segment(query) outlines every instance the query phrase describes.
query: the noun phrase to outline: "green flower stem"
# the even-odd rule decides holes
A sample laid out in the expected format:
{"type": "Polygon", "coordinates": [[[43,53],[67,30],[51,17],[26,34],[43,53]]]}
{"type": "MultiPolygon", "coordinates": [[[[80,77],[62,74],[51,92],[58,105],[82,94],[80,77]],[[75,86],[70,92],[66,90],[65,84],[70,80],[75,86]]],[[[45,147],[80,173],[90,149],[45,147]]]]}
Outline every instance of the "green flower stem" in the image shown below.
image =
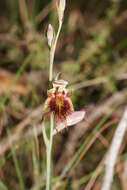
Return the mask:
{"type": "Polygon", "coordinates": [[[49,143],[46,149],[47,157],[47,175],[46,186],[46,190],[50,190],[51,188],[52,181],[51,178],[51,155],[52,151],[53,137],[53,131],[54,121],[53,112],[50,117],[50,136],[49,143]]]}
{"type": "Polygon", "coordinates": [[[61,23],[60,21],[59,26],[55,40],[55,43],[54,41],[52,48],[51,46],[50,57],[50,62],[49,75],[49,81],[51,82],[53,78],[53,68],[54,58],[55,54],[56,46],[60,33],[62,26],[62,21],[61,23]]]}
{"type": "MultiPolygon", "coordinates": [[[[53,132],[54,122],[54,118],[53,113],[51,113],[50,120],[50,133],[49,140],[46,134],[45,128],[46,127],[42,126],[42,129],[44,141],[46,148],[46,152],[47,160],[46,165],[47,169],[46,180],[46,190],[51,190],[52,188],[51,171],[51,155],[52,151],[53,137],[53,132]]],[[[57,43],[60,33],[62,26],[62,20],[59,24],[59,25],[56,37],[55,36],[55,40],[50,50],[50,60],[49,77],[49,81],[52,82],[53,78],[53,67],[55,52],[57,43]]]]}
{"type": "MultiPolygon", "coordinates": [[[[49,143],[46,149],[48,150],[46,150],[47,154],[47,173],[46,186],[46,190],[50,190],[51,188],[51,155],[52,151],[53,137],[53,132],[54,120],[53,113],[51,113],[50,120],[50,136],[49,143]]],[[[51,82],[53,78],[53,68],[54,58],[55,54],[56,46],[58,40],[62,25],[62,21],[61,23],[60,21],[58,31],[56,36],[55,41],[51,49],[50,54],[50,62],[49,77],[49,81],[51,82]]]]}

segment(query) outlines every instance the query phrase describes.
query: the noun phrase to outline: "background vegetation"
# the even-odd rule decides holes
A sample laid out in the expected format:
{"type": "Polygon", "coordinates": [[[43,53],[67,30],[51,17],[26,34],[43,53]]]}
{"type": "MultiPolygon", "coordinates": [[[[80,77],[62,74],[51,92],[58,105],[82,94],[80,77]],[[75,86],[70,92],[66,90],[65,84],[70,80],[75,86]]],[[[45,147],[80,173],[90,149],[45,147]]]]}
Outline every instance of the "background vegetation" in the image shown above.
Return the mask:
{"type": "MultiPolygon", "coordinates": [[[[75,127],[71,127],[55,137],[53,146],[54,180],[54,190],[58,189],[65,190],[100,190],[103,174],[105,156],[107,152],[116,127],[121,117],[125,107],[127,99],[127,93],[126,89],[127,83],[127,0],[67,0],[67,7],[65,13],[65,18],[60,38],[58,42],[55,60],[55,74],[61,71],[63,79],[69,81],[70,86],[75,90],[72,98],[76,111],[85,108],[87,113],[86,119],[75,127]]],[[[40,123],[43,104],[46,98],[46,94],[48,83],[49,52],[45,35],[48,23],[51,23],[57,27],[57,20],[55,6],[55,1],[43,0],[5,0],[0,2],[0,190],[45,189],[45,150],[42,136],[40,123]]],[[[127,146],[126,148],[127,138],[125,137],[121,148],[116,167],[112,190],[127,190],[127,146]]]]}

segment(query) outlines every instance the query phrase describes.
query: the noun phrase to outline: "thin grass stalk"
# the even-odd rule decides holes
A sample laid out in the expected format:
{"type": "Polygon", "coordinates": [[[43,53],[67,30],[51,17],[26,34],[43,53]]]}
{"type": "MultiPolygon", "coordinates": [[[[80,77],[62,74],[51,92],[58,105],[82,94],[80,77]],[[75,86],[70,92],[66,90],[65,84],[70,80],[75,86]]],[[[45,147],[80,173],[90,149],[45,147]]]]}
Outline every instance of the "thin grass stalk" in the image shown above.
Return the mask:
{"type": "Polygon", "coordinates": [[[7,186],[1,181],[0,182],[0,189],[3,190],[8,190],[7,186]]]}
{"type": "Polygon", "coordinates": [[[66,165],[63,170],[60,176],[60,179],[62,179],[66,176],[67,172],[69,172],[72,168],[74,169],[77,165],[79,163],[78,159],[80,155],[86,146],[90,141],[94,134],[101,128],[104,123],[109,117],[111,113],[110,113],[106,115],[105,115],[96,126],[92,133],[89,134],[87,138],[86,138],[84,142],[72,158],[66,165]]]}
{"type": "Polygon", "coordinates": [[[34,174],[35,182],[37,190],[40,190],[40,170],[39,155],[39,151],[38,153],[39,149],[38,145],[37,132],[35,126],[33,126],[33,129],[34,135],[32,139],[33,151],[32,149],[33,162],[34,174]]]}
{"type": "Polygon", "coordinates": [[[6,101],[7,101],[9,96],[11,92],[12,87],[14,86],[24,70],[29,63],[32,59],[34,55],[34,52],[31,52],[25,59],[23,63],[19,69],[18,70],[16,74],[9,87],[4,97],[3,95],[0,100],[0,112],[2,107],[3,108],[6,103],[6,101]]]}
{"type": "Polygon", "coordinates": [[[17,175],[19,182],[19,183],[21,190],[25,190],[25,186],[23,180],[23,178],[20,167],[19,168],[19,163],[16,155],[15,148],[13,146],[11,139],[11,135],[9,129],[7,129],[8,136],[11,148],[12,155],[15,167],[17,175]]]}
{"type": "Polygon", "coordinates": [[[109,190],[111,189],[112,179],[113,181],[114,169],[115,165],[119,151],[121,145],[126,131],[127,131],[127,108],[126,108],[122,118],[116,130],[110,147],[105,164],[105,171],[103,183],[101,189],[102,190],[109,190]]]}
{"type": "Polygon", "coordinates": [[[34,138],[32,144],[33,142],[33,152],[32,150],[33,161],[34,173],[35,183],[37,187],[37,190],[40,190],[40,185],[39,172],[39,164],[37,158],[36,152],[36,148],[34,138]]]}

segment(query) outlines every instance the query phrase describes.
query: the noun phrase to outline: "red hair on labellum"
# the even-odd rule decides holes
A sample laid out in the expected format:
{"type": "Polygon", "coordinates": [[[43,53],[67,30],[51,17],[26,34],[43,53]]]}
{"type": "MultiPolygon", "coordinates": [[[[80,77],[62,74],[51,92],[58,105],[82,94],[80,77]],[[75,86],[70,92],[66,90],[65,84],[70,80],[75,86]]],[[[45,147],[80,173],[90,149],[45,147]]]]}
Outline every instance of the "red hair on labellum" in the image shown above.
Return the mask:
{"type": "Polygon", "coordinates": [[[53,112],[55,120],[55,122],[62,122],[66,121],[66,117],[74,111],[72,102],[71,101],[70,97],[72,93],[67,90],[66,88],[66,84],[67,86],[68,82],[63,80],[57,80],[53,82],[53,88],[51,89],[47,92],[48,96],[47,100],[46,100],[44,108],[46,109],[44,110],[49,109],[49,112],[53,112]]]}
{"type": "Polygon", "coordinates": [[[51,112],[52,114],[53,112],[54,116],[55,126],[64,125],[68,126],[72,124],[72,125],[82,120],[85,115],[85,110],[79,111],[74,112],[74,110],[72,102],[70,98],[72,95],[72,91],[65,88],[67,87],[68,82],[63,80],[55,80],[53,83],[53,88],[49,90],[48,91],[47,93],[48,97],[45,102],[44,108],[45,112],[48,112],[47,116],[49,116],[51,112]]]}

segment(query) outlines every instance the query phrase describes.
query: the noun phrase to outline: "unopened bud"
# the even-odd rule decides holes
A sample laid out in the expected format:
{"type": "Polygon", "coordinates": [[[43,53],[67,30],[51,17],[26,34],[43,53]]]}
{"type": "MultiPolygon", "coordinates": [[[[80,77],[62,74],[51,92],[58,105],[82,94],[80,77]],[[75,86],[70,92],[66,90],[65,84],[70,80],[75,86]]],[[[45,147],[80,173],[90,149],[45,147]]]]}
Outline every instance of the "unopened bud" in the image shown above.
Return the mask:
{"type": "Polygon", "coordinates": [[[47,36],[49,48],[50,46],[51,48],[52,44],[54,37],[54,30],[51,24],[48,25],[47,36]]]}
{"type": "Polygon", "coordinates": [[[65,8],[66,4],[66,0],[60,0],[60,1],[59,5],[60,11],[64,13],[65,8]]]}
{"type": "Polygon", "coordinates": [[[59,4],[58,5],[58,0],[56,0],[56,6],[59,20],[60,23],[62,20],[64,15],[64,11],[66,6],[66,0],[59,0],[59,4]]]}

